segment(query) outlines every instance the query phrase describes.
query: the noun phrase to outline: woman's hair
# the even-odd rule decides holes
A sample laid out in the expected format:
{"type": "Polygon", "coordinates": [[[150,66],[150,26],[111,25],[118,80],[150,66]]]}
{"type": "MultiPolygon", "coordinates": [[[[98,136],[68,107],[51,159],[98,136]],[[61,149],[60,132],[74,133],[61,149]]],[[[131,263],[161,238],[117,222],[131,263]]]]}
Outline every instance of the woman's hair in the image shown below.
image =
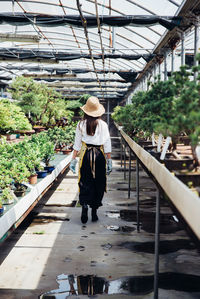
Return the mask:
{"type": "Polygon", "coordinates": [[[93,136],[95,133],[96,128],[98,124],[98,120],[102,117],[94,117],[90,116],[85,113],[84,114],[83,121],[86,121],[86,131],[88,135],[93,136]]]}

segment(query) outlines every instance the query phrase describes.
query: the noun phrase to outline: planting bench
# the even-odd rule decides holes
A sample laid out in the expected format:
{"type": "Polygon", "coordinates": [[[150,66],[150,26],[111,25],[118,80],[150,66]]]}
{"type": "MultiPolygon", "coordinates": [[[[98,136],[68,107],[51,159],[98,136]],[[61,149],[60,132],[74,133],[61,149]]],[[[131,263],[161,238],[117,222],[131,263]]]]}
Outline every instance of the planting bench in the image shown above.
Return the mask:
{"type": "Polygon", "coordinates": [[[72,153],[67,156],[62,154],[56,154],[54,160],[50,163],[55,165],[55,169],[43,179],[38,179],[38,183],[36,185],[32,185],[26,184],[29,188],[25,196],[24,196],[19,199],[15,200],[15,203],[11,205],[7,205],[3,215],[0,218],[0,242],[6,239],[9,235],[24,219],[30,212],[41,198],[44,194],[50,187],[61,172],[62,173],[68,167],[70,162],[72,158],[72,153]]]}

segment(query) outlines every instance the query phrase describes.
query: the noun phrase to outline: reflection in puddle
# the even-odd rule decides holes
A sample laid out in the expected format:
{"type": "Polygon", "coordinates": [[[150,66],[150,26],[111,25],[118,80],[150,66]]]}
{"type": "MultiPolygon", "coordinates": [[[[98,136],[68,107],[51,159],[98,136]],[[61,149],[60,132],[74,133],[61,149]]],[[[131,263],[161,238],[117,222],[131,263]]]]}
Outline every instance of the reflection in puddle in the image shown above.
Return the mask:
{"type": "MultiPolygon", "coordinates": [[[[160,233],[167,234],[174,233],[183,229],[183,227],[180,222],[175,221],[175,220],[172,214],[168,214],[166,213],[164,214],[160,214],[160,233]]],[[[147,211],[140,211],[140,222],[142,230],[143,230],[149,233],[154,233],[155,231],[155,212],[147,211]]],[[[120,212],[120,216],[122,220],[124,220],[128,222],[135,222],[136,224],[137,218],[137,211],[135,210],[121,210],[120,212]]]]}
{"type": "MultiPolygon", "coordinates": [[[[109,294],[107,295],[116,294],[147,294],[153,291],[153,282],[154,278],[153,275],[143,276],[123,277],[119,279],[115,280],[108,280],[103,277],[99,277],[92,275],[82,275],[78,276],[70,274],[69,275],[62,274],[58,276],[56,280],[60,288],[48,292],[39,296],[40,299],[51,298],[55,298],[64,299],[68,296],[73,295],[86,295],[91,296],[99,294],[109,294]]],[[[167,272],[165,273],[159,273],[159,288],[163,289],[167,289],[186,292],[199,292],[200,296],[200,276],[193,275],[180,273],[167,272]]]]}
{"type": "Polygon", "coordinates": [[[124,226],[110,225],[111,226],[107,226],[106,228],[111,231],[118,231],[127,232],[131,232],[135,231],[135,228],[130,226],[124,226]]]}
{"type": "Polygon", "coordinates": [[[116,219],[120,218],[120,212],[118,211],[107,211],[105,215],[110,218],[116,218],[116,219]]]}
{"type": "MultiPolygon", "coordinates": [[[[196,248],[194,244],[189,240],[183,239],[178,239],[176,240],[172,240],[160,241],[159,248],[159,253],[161,254],[165,254],[178,251],[178,250],[185,249],[191,250],[196,248]]],[[[147,253],[154,254],[154,248],[155,242],[124,242],[118,245],[121,247],[123,247],[135,252],[142,252],[147,253]]]]}

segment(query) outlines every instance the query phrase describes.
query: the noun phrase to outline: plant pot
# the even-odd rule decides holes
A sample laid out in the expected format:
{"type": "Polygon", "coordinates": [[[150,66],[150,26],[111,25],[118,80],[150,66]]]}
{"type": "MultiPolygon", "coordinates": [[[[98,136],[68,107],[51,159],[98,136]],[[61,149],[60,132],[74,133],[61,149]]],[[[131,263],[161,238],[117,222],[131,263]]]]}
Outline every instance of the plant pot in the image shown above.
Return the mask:
{"type": "Polygon", "coordinates": [[[32,184],[36,184],[37,183],[37,179],[38,175],[37,174],[33,174],[27,179],[29,179],[29,183],[32,184]]]}
{"type": "Polygon", "coordinates": [[[46,170],[46,171],[51,173],[55,168],[55,166],[46,166],[45,165],[44,170],[46,170]]]}
{"type": "Polygon", "coordinates": [[[193,163],[193,159],[189,157],[184,157],[181,159],[177,159],[173,157],[169,157],[171,158],[165,158],[163,162],[164,162],[165,166],[170,170],[176,170],[189,169],[187,168],[192,167],[193,163]]]}
{"type": "Polygon", "coordinates": [[[62,150],[60,148],[56,148],[55,150],[56,152],[60,152],[62,150]]]}
{"type": "Polygon", "coordinates": [[[180,142],[181,142],[185,145],[190,145],[191,141],[189,137],[187,136],[181,136],[180,138],[180,142]]]}
{"type": "Polygon", "coordinates": [[[182,182],[191,187],[191,186],[196,187],[196,186],[200,186],[200,172],[175,172],[176,177],[178,177],[182,182]]]}
{"type": "Polygon", "coordinates": [[[0,206],[0,216],[3,215],[4,209],[3,205],[1,208],[0,206]]]}
{"type": "Polygon", "coordinates": [[[47,176],[47,171],[45,170],[43,171],[37,171],[38,178],[43,178],[47,176]]]}
{"type": "Polygon", "coordinates": [[[65,155],[70,154],[68,153],[72,152],[72,149],[65,149],[67,150],[62,150],[62,153],[65,155]]]}
{"type": "Polygon", "coordinates": [[[14,194],[18,197],[23,197],[25,195],[26,191],[24,190],[14,190],[14,194]]]}
{"type": "Polygon", "coordinates": [[[16,138],[16,134],[8,134],[7,133],[6,138],[8,141],[15,140],[16,138]]]}

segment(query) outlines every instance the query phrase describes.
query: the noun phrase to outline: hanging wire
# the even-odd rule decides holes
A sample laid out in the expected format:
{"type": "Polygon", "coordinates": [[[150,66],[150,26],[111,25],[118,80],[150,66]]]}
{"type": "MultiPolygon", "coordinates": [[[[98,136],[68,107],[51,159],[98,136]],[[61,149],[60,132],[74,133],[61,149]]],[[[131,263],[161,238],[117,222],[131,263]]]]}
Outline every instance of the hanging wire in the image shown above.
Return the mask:
{"type": "Polygon", "coordinates": [[[79,0],[76,0],[77,4],[77,7],[81,18],[82,24],[84,28],[84,32],[86,39],[86,43],[87,41],[88,48],[91,58],[93,66],[93,70],[94,69],[97,80],[97,81],[99,84],[100,88],[102,92],[103,93],[100,80],[99,79],[96,68],[95,63],[93,57],[92,50],[90,44],[89,38],[88,36],[87,25],[87,21],[84,17],[82,13],[81,6],[79,0]]]}
{"type": "MultiPolygon", "coordinates": [[[[105,64],[104,53],[104,49],[102,39],[101,30],[99,17],[98,13],[98,9],[97,0],[95,0],[95,2],[96,16],[97,20],[98,32],[100,40],[101,49],[102,53],[102,58],[103,70],[103,74],[105,80],[105,64]]],[[[103,92],[103,99],[104,97],[104,90],[103,92]]]]}

